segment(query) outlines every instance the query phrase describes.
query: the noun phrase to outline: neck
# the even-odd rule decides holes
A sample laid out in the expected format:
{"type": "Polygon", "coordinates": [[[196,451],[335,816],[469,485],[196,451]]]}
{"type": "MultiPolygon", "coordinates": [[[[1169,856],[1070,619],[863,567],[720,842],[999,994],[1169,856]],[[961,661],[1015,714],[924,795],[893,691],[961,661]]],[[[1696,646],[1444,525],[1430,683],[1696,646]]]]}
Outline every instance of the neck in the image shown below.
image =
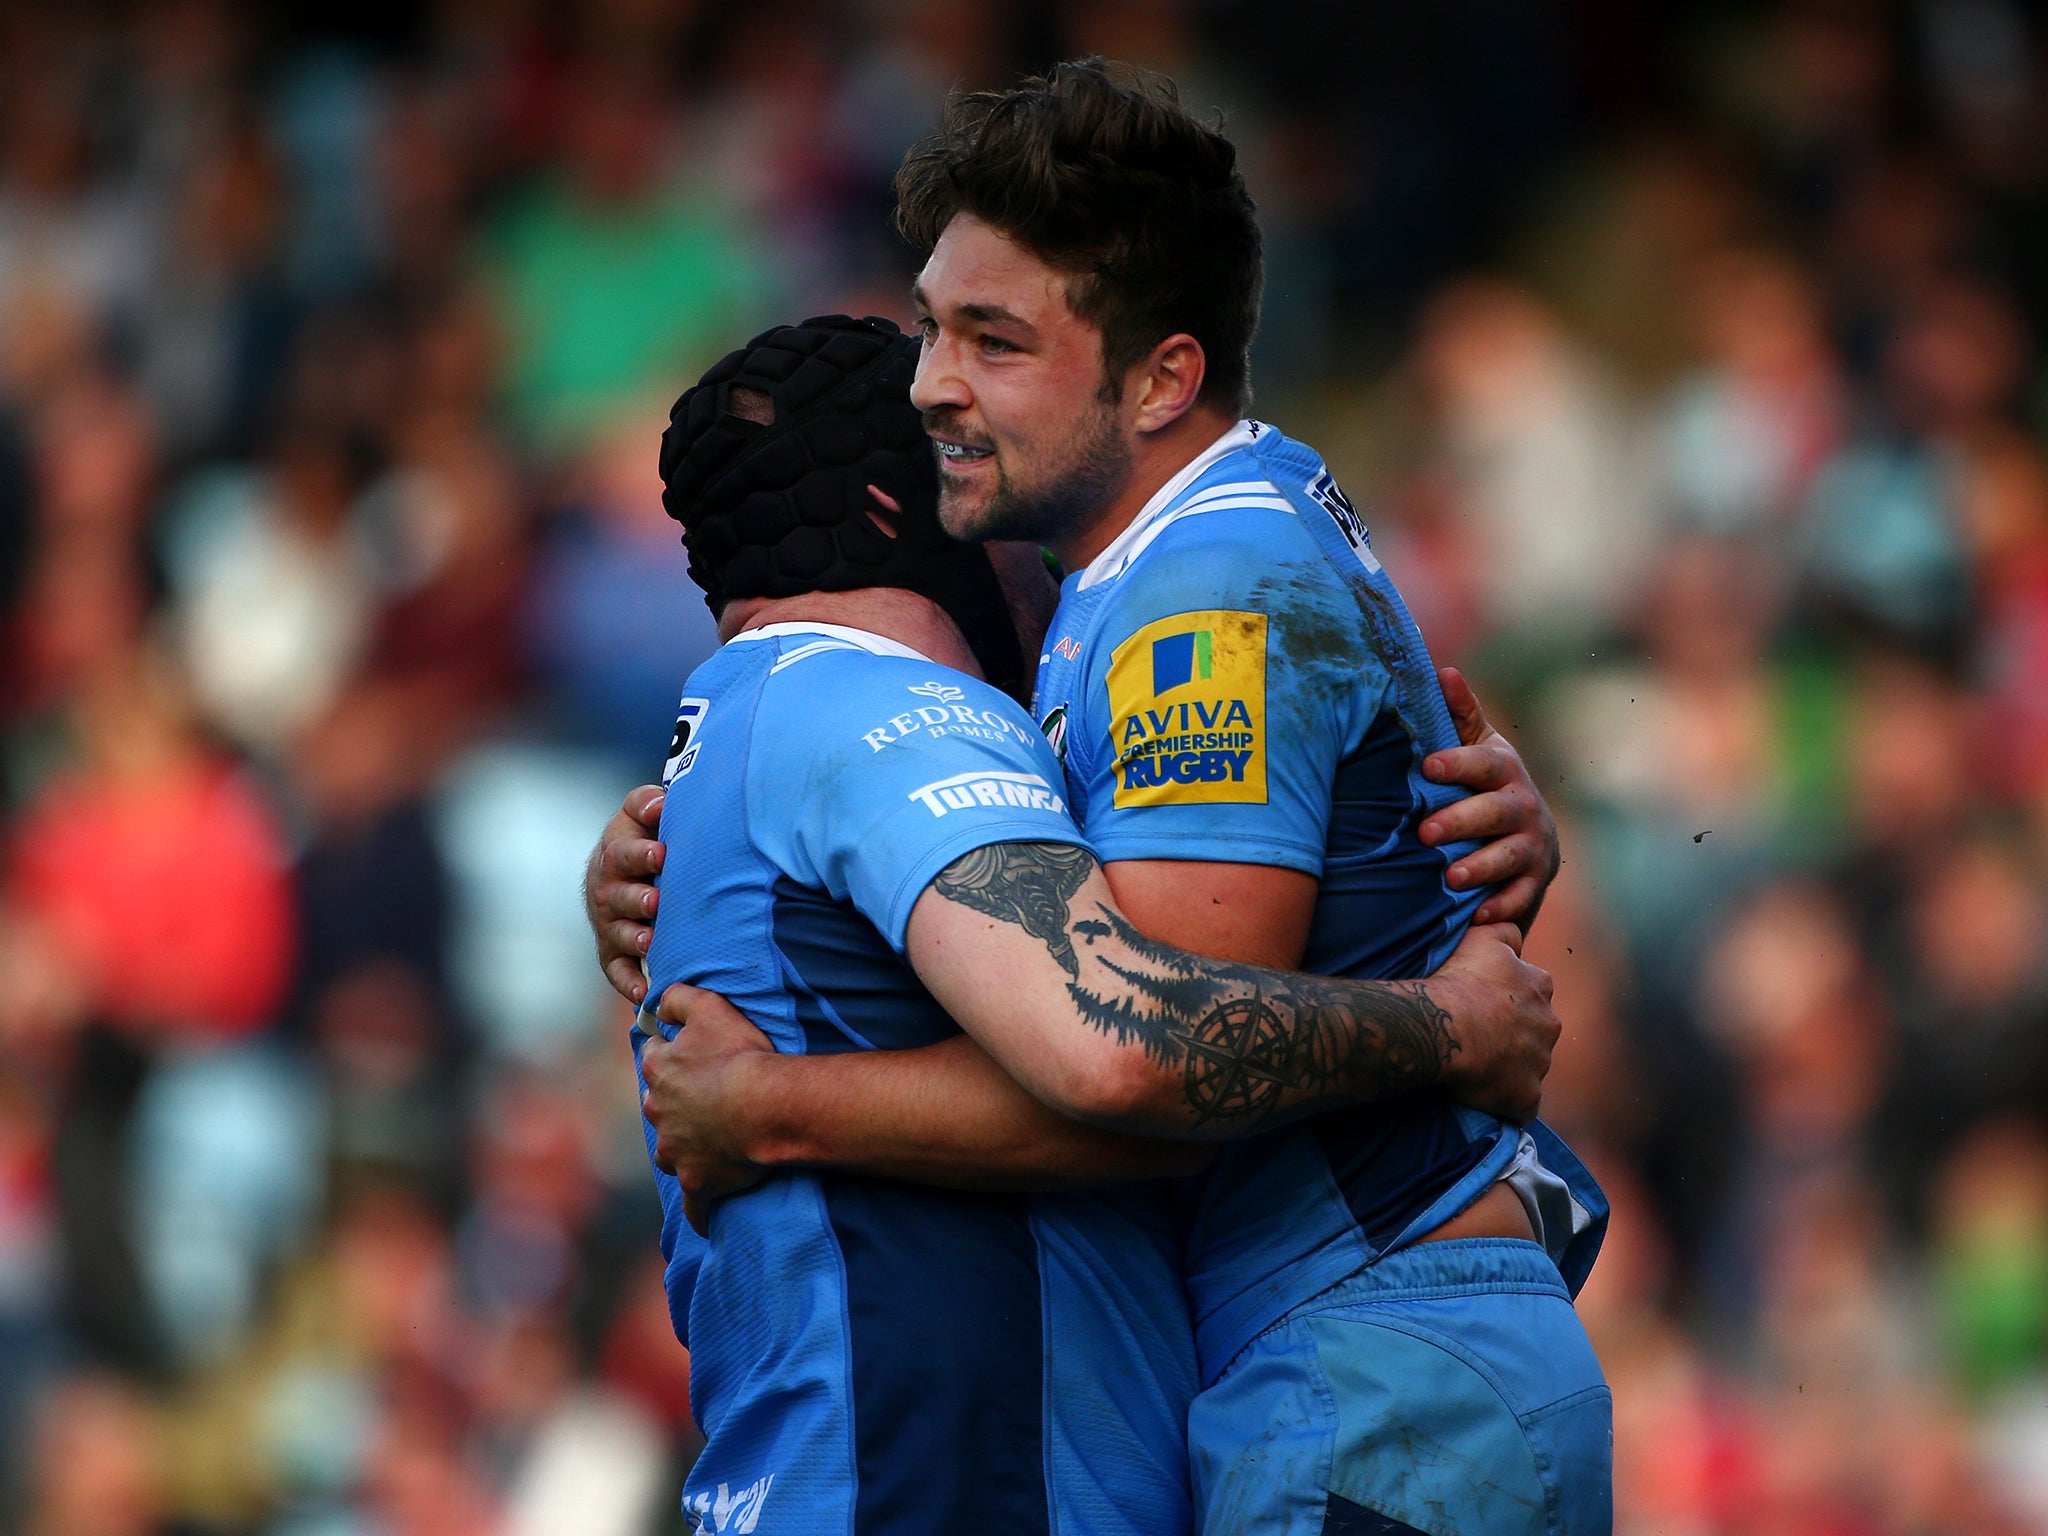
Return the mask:
{"type": "Polygon", "coordinates": [[[914,649],[938,663],[980,677],[982,669],[954,622],[931,600],[901,588],[871,588],[840,592],[820,592],[779,599],[757,598],[737,599],[727,604],[718,624],[721,641],[770,624],[807,621],[840,625],[878,635],[914,649]]]}
{"type": "Polygon", "coordinates": [[[1131,474],[1121,492],[1096,516],[1070,534],[1052,542],[1051,547],[1067,572],[1083,568],[1120,536],[1162,487],[1215,442],[1238,418],[1214,407],[1196,406],[1157,431],[1145,434],[1136,443],[1131,474]]]}

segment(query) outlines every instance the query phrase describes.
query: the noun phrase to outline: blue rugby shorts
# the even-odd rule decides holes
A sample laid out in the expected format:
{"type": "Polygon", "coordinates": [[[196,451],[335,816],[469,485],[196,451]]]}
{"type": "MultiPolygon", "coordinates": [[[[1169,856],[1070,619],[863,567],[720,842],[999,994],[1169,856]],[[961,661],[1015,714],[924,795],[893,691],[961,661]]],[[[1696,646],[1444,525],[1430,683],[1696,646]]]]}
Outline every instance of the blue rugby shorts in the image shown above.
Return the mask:
{"type": "Polygon", "coordinates": [[[1555,1265],[1538,1244],[1515,1239],[1477,1238],[1415,1244],[1382,1257],[1258,1336],[1192,1404],[1189,1442],[1202,1536],[1525,1536],[1608,1536],[1612,1528],[1612,1400],[1596,1358],[1555,1265]]]}

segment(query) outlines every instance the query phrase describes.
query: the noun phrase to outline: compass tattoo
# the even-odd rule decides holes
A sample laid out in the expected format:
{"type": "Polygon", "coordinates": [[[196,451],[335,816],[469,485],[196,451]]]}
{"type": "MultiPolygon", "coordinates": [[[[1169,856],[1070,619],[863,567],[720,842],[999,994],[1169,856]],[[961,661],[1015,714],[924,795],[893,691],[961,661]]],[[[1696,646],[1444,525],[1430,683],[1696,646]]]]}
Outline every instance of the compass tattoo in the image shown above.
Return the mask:
{"type": "Polygon", "coordinates": [[[1095,866],[1087,852],[1061,844],[1006,844],[982,848],[953,863],[934,883],[940,895],[1023,929],[1043,944],[1070,979],[1067,990],[1081,1016],[1098,1031],[1141,1046],[1153,1060],[1178,1071],[1189,1128],[1237,1136],[1341,1100],[1354,1102],[1414,1091],[1440,1082],[1459,1046],[1450,1029],[1452,1015],[1433,1000],[1425,983],[1334,980],[1206,959],[1144,937],[1115,909],[1090,901],[1076,918],[1071,905],[1095,866]]]}

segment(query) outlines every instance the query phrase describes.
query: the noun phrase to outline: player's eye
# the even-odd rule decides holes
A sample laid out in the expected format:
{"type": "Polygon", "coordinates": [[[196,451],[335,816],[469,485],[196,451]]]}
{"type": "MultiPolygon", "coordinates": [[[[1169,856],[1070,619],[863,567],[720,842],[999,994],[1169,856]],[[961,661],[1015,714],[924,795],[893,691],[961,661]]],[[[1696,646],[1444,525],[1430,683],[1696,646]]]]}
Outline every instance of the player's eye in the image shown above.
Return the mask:
{"type": "Polygon", "coordinates": [[[923,344],[928,344],[935,339],[938,327],[934,318],[928,315],[920,315],[914,323],[914,332],[923,344]]]}
{"type": "Polygon", "coordinates": [[[979,343],[984,351],[1000,353],[1015,352],[1021,350],[1013,343],[1000,337],[985,334],[979,338],[979,343]]]}

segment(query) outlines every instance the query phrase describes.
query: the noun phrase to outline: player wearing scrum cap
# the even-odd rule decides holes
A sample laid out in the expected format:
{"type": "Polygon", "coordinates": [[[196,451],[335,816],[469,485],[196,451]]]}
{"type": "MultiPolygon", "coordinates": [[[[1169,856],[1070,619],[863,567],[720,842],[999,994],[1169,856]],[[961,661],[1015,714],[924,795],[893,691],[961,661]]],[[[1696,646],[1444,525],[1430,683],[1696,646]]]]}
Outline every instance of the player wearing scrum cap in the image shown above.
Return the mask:
{"type": "MultiPolygon", "coordinates": [[[[690,677],[667,770],[661,914],[648,961],[656,998],[676,982],[714,989],[745,1008],[767,1034],[762,1062],[934,1052],[953,1064],[945,1113],[977,1128],[981,1150],[966,1182],[1032,1188],[1186,1171],[1200,1159],[1185,1139],[1239,1135],[1331,1103],[1370,1100],[1442,1077],[1445,1043],[1473,1094],[1528,1101],[1556,1038],[1546,976],[1519,961],[1504,930],[1477,932],[1429,982],[1332,982],[1195,957],[1145,939],[1126,920],[1069,814],[1057,756],[1026,713],[990,683],[1021,655],[989,557],[937,535],[935,470],[906,394],[918,349],[885,322],[827,318],[769,332],[720,364],[678,402],[663,448],[664,485],[726,644],[690,677]],[[1194,1101],[1158,1042],[1222,1008],[1268,1016],[1317,1067],[1292,1088],[1237,1108],[1194,1101]]],[[[1166,1185],[1155,1181],[1032,1196],[954,1191],[846,1172],[783,1171],[717,1203],[702,1239],[689,1229],[675,1179],[660,1175],[671,1312],[693,1355],[693,1403],[708,1441],[685,1486],[685,1508],[699,1530],[802,1533],[1111,1532],[1164,1536],[1191,1528],[1184,1434],[1196,1363],[1166,1185]]],[[[902,1145],[875,1172],[945,1182],[950,1167],[902,1145]]],[[[636,1057],[659,1057],[669,1025],[644,1008],[634,1032],[636,1057]]],[[[1022,611],[1043,568],[1028,560],[1003,574],[1022,611]]]]}

